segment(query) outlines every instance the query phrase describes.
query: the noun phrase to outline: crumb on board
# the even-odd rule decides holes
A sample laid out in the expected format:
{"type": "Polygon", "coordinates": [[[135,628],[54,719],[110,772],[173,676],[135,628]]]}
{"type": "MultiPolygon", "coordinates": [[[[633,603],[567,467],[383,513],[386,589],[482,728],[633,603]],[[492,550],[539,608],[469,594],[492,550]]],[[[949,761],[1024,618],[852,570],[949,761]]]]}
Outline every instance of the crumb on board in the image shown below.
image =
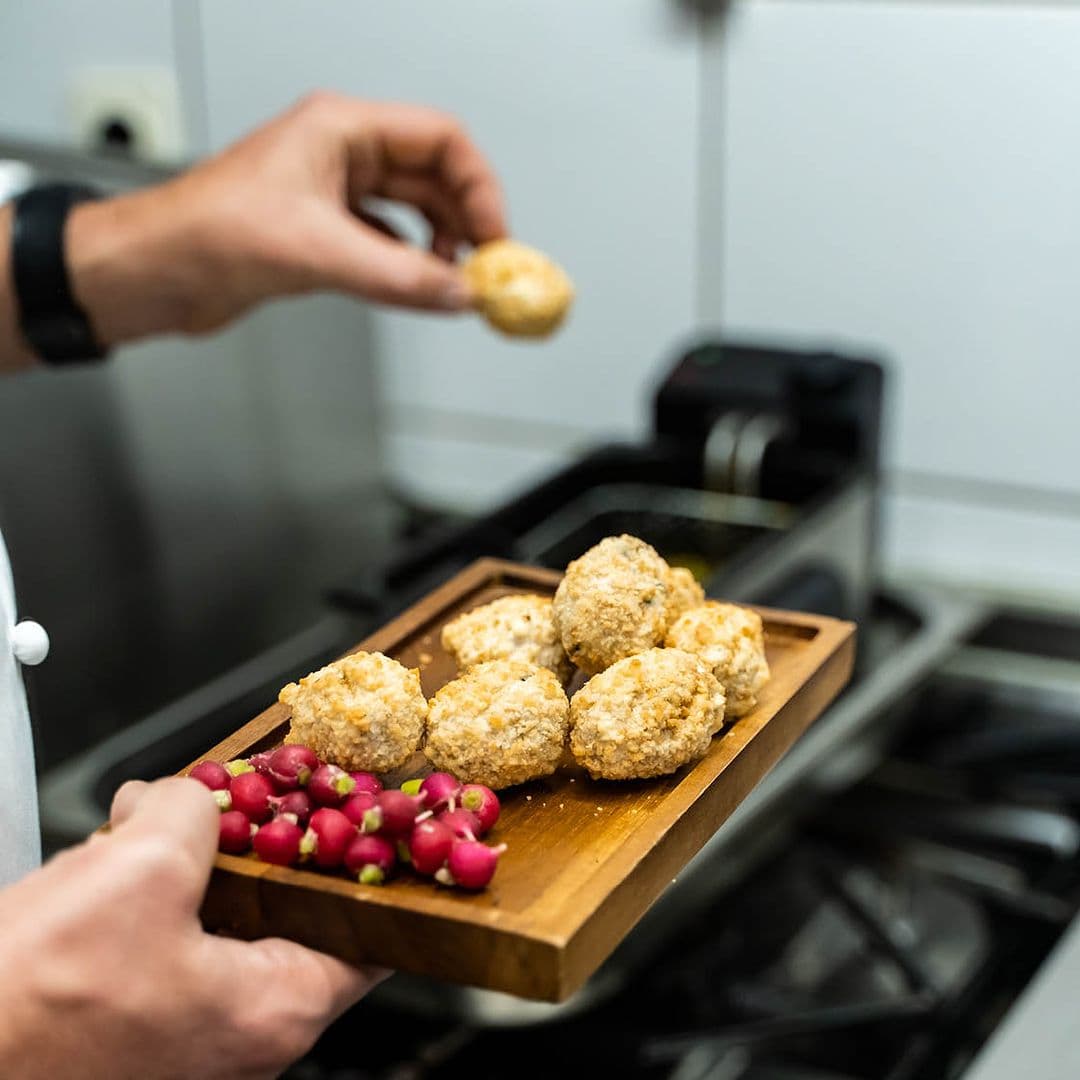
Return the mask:
{"type": "Polygon", "coordinates": [[[427,652],[420,652],[418,656],[419,664],[426,665],[431,663],[433,659],[432,654],[427,652]]]}
{"type": "Polygon", "coordinates": [[[560,802],[559,804],[559,808],[561,811],[564,807],[564,803],[560,802]]]}
{"type": "Polygon", "coordinates": [[[526,801],[532,801],[532,795],[526,795],[526,801]]]}

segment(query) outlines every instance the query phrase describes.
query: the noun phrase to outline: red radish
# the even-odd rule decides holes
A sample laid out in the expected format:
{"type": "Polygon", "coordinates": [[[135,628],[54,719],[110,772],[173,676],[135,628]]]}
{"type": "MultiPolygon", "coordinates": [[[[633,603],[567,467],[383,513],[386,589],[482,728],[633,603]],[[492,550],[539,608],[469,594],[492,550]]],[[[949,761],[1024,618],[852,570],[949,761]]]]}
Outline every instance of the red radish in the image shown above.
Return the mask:
{"type": "Polygon", "coordinates": [[[452,829],[444,823],[435,819],[428,819],[417,824],[412,830],[408,848],[413,866],[421,874],[432,875],[444,865],[457,839],[452,829]]]}
{"type": "Polygon", "coordinates": [[[189,776],[202,783],[211,790],[216,791],[228,789],[232,777],[226,768],[218,762],[210,761],[203,761],[198,764],[190,771],[189,776]]]}
{"type": "Polygon", "coordinates": [[[468,810],[460,808],[454,810],[447,810],[437,815],[437,820],[448,826],[459,839],[466,841],[474,841],[480,832],[480,823],[477,815],[468,810]]]}
{"type": "Polygon", "coordinates": [[[395,846],[386,837],[361,835],[354,839],[346,850],[344,858],[345,866],[350,873],[357,875],[359,882],[365,884],[381,884],[389,872],[393,869],[396,859],[395,846]]]}
{"type": "Polygon", "coordinates": [[[224,765],[230,776],[235,777],[256,771],[253,765],[242,759],[235,759],[228,762],[224,765]]]}
{"type": "Polygon", "coordinates": [[[468,889],[482,889],[489,884],[494,874],[499,856],[507,849],[505,844],[493,849],[479,841],[458,841],[451,850],[446,867],[436,873],[436,880],[443,884],[455,884],[468,889]]]}
{"type": "Polygon", "coordinates": [[[230,788],[233,809],[241,811],[256,823],[264,822],[272,815],[269,800],[274,794],[273,786],[269,779],[259,773],[252,771],[233,777],[230,788]]]}
{"type": "Polygon", "coordinates": [[[316,865],[324,869],[331,869],[342,865],[346,849],[357,834],[357,828],[340,810],[324,807],[315,811],[311,816],[310,823],[302,841],[300,849],[302,854],[314,857],[316,865]]]}
{"type": "Polygon", "coordinates": [[[376,805],[365,813],[362,829],[366,833],[378,832],[389,837],[405,837],[410,833],[422,804],[420,797],[411,797],[398,790],[386,790],[376,795],[376,805]]]}
{"type": "Polygon", "coordinates": [[[312,801],[306,792],[298,790],[288,792],[283,795],[271,797],[269,801],[274,815],[290,815],[300,826],[306,826],[313,810],[312,801]]]}
{"type": "Polygon", "coordinates": [[[301,842],[305,832],[298,825],[282,817],[278,817],[258,829],[253,838],[253,845],[256,853],[262,861],[276,865],[287,866],[300,860],[301,856],[301,842]]]}
{"type": "Polygon", "coordinates": [[[307,787],[308,792],[314,802],[324,806],[338,807],[347,795],[351,794],[356,785],[356,781],[339,767],[331,764],[324,764],[315,769],[311,774],[307,787]]]}
{"type": "Polygon", "coordinates": [[[253,769],[265,775],[269,776],[269,763],[272,755],[272,751],[263,751],[255,754],[246,759],[247,764],[253,769]]]}
{"type": "Polygon", "coordinates": [[[436,772],[429,775],[421,784],[420,792],[423,797],[425,807],[429,809],[438,809],[444,806],[454,809],[454,802],[462,787],[454,776],[445,772],[436,772]]]}
{"type": "Polygon", "coordinates": [[[217,790],[212,793],[219,808],[222,812],[226,812],[232,810],[232,798],[229,790],[217,790]]]}
{"type": "Polygon", "coordinates": [[[460,802],[461,807],[473,813],[477,817],[479,825],[478,835],[484,835],[493,827],[498,819],[501,807],[497,795],[488,786],[477,784],[464,785],[461,791],[460,802]]]}
{"type": "Polygon", "coordinates": [[[349,796],[341,806],[341,810],[350,821],[359,828],[364,824],[364,814],[376,805],[377,796],[369,791],[355,792],[349,796]]]}
{"type": "Polygon", "coordinates": [[[354,771],[349,773],[355,783],[354,793],[367,792],[377,796],[383,789],[383,784],[375,774],[363,771],[354,771]]]}
{"type": "Polygon", "coordinates": [[[289,744],[278,748],[271,753],[267,765],[268,774],[279,790],[283,792],[293,790],[307,784],[313,772],[319,768],[320,762],[314,752],[305,746],[289,744]]]}
{"type": "Polygon", "coordinates": [[[226,853],[235,854],[243,854],[251,848],[252,838],[256,828],[244,814],[234,809],[221,814],[219,825],[219,850],[226,853]]]}

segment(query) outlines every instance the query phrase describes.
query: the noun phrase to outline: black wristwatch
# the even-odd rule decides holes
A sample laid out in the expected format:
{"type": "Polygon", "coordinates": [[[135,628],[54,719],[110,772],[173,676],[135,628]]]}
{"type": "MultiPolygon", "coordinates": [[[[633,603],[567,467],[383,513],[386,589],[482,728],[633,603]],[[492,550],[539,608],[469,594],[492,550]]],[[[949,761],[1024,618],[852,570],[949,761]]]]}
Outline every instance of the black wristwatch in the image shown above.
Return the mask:
{"type": "Polygon", "coordinates": [[[86,314],[77,301],[72,290],[65,254],[64,237],[66,219],[71,209],[80,202],[97,197],[97,193],[87,187],[68,184],[50,184],[29,189],[15,199],[11,243],[11,265],[20,329],[29,346],[46,363],[57,365],[105,359],[107,353],[96,339],[86,314]]]}

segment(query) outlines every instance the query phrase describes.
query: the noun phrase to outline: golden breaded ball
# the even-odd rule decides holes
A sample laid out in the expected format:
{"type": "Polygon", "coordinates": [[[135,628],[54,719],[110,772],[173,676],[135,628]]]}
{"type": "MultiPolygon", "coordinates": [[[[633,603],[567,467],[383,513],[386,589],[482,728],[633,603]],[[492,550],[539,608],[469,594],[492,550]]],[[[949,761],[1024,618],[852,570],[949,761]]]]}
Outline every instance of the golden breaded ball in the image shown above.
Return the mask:
{"type": "Polygon", "coordinates": [[[496,660],[475,665],[459,678],[445,685],[431,700],[425,748],[426,755],[436,768],[447,771],[465,783],[481,783],[497,790],[554,773],[564,751],[569,719],[569,703],[559,679],[549,670],[515,660],[496,660]]]}
{"type": "Polygon", "coordinates": [[[724,720],[725,698],[723,688],[701,660],[682,650],[655,648],[621,660],[588,681],[572,698],[570,747],[574,757],[596,779],[636,779],[665,775],[703,756],[724,720]]]}
{"type": "Polygon", "coordinates": [[[770,674],[766,658],[762,620],[755,611],[732,604],[709,600],[702,606],[686,612],[673,624],[666,637],[667,646],[692,652],[701,657],[726,688],[728,716],[737,717],[749,712],[757,705],[757,695],[767,682],[770,674]]]}
{"type": "Polygon", "coordinates": [[[535,595],[508,595],[462,614],[444,626],[441,636],[442,646],[454,659],[461,672],[479,663],[500,659],[518,660],[551,670],[565,684],[573,671],[554,626],[551,599],[535,595]]]}
{"type": "Polygon", "coordinates": [[[465,278],[475,295],[480,309],[490,324],[508,335],[536,337],[548,336],[562,322],[574,298],[573,285],[565,272],[541,252],[513,240],[501,239],[484,244],[475,249],[462,265],[465,278]]]}
{"type": "Polygon", "coordinates": [[[384,772],[405,763],[419,747],[429,708],[420,686],[419,673],[380,653],[355,652],[281,689],[278,699],[292,709],[291,728],[285,742],[307,745],[321,758],[349,771],[384,772]]]}
{"type": "Polygon", "coordinates": [[[604,539],[568,565],[565,575],[555,594],[553,612],[562,644],[572,662],[588,674],[594,674],[623,658],[661,644],[669,623],[668,609],[670,567],[652,547],[638,538],[626,534],[604,539]]]}
{"type": "Polygon", "coordinates": [[[670,568],[669,581],[668,619],[670,624],[685,612],[701,605],[705,602],[705,591],[688,568],[676,566],[670,568]]]}

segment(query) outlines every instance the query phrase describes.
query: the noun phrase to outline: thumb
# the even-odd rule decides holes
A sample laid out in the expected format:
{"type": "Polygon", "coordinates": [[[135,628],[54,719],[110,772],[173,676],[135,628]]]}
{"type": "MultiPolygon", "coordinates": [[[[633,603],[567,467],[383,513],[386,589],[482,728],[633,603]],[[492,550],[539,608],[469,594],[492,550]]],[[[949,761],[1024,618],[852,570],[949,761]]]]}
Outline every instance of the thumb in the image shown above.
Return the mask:
{"type": "Polygon", "coordinates": [[[128,819],[143,796],[145,791],[149,787],[149,783],[139,780],[133,780],[125,783],[118,789],[114,796],[111,807],[109,825],[114,829],[128,819]]]}
{"type": "Polygon", "coordinates": [[[320,253],[319,266],[324,285],[380,303],[421,310],[444,311],[462,311],[471,308],[475,298],[458,267],[407,243],[395,240],[352,218],[342,217],[333,227],[330,241],[320,253]]]}
{"type": "Polygon", "coordinates": [[[210,791],[199,782],[188,778],[171,777],[150,783],[131,782],[122,786],[114,798],[110,820],[113,842],[125,844],[149,840],[168,844],[172,857],[185,860],[190,866],[192,889],[202,898],[217,849],[220,826],[220,811],[210,791]]]}

